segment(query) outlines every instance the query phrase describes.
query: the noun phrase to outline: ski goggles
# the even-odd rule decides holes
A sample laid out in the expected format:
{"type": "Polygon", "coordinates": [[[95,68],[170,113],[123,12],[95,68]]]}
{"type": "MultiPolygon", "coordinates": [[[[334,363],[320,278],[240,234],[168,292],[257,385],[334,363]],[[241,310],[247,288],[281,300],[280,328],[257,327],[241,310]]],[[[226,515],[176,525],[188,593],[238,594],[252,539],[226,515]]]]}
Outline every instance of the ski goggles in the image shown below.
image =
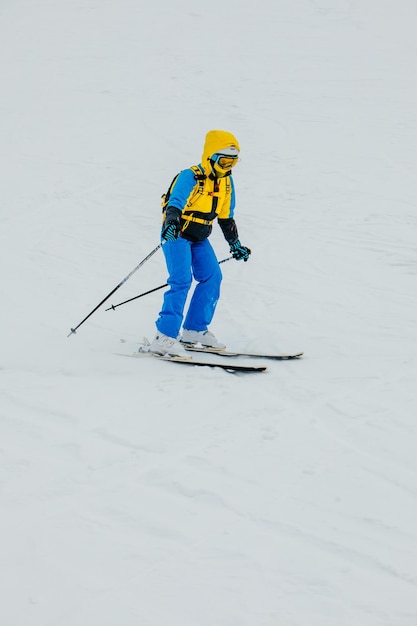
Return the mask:
{"type": "Polygon", "coordinates": [[[211,159],[214,163],[218,164],[222,169],[229,169],[235,166],[238,161],[238,155],[232,156],[226,155],[219,153],[212,155],[211,159]]]}

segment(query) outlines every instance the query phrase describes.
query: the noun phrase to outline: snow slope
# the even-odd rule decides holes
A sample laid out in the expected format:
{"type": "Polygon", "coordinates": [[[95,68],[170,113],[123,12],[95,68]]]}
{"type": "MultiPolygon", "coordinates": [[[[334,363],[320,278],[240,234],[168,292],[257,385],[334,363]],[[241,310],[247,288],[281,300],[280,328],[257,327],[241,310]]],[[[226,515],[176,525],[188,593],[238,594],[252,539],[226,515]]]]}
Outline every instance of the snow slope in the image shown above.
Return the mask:
{"type": "MultiPolygon", "coordinates": [[[[267,0],[199,5],[189,0],[145,2],[134,1],[16,0],[0,6],[1,257],[2,277],[0,391],[0,625],[5,626],[162,626],[417,626],[416,279],[417,42],[415,36],[417,5],[413,0],[267,0]],[[152,336],[162,296],[160,291],[107,313],[102,306],[70,339],[66,335],[159,243],[160,197],[176,172],[200,159],[205,134],[211,127],[232,130],[241,141],[242,153],[235,175],[238,198],[237,219],[241,240],[254,251],[249,262],[223,264],[224,283],[212,330],[232,348],[306,351],[302,362],[270,362],[267,374],[250,376],[121,357],[117,353],[130,353],[143,335],[152,336]]],[[[163,254],[157,253],[107,302],[109,306],[166,282],[163,254]]],[[[218,228],[211,238],[220,260],[229,254],[218,228]]]]}

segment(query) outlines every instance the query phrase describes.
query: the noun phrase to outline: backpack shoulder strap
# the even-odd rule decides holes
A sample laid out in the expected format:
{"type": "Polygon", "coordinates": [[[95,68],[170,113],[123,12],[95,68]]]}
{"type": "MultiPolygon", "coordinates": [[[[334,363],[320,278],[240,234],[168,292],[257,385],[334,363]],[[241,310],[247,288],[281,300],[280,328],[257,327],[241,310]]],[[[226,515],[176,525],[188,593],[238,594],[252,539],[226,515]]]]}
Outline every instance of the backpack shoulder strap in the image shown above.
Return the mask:
{"type": "Polygon", "coordinates": [[[226,193],[227,195],[230,194],[231,190],[231,183],[230,176],[227,176],[226,179],[226,193]]]}
{"type": "Polygon", "coordinates": [[[194,174],[195,179],[198,185],[197,193],[203,193],[204,189],[204,183],[207,177],[198,165],[193,165],[195,166],[190,167],[194,174]]]}
{"type": "MultiPolygon", "coordinates": [[[[207,177],[202,170],[198,165],[194,165],[189,168],[193,173],[197,184],[197,188],[195,191],[196,194],[202,194],[204,191],[204,184],[207,177]]],[[[161,196],[162,202],[161,201],[162,211],[164,211],[168,205],[172,190],[181,172],[179,172],[173,179],[169,186],[167,191],[161,196]]]]}

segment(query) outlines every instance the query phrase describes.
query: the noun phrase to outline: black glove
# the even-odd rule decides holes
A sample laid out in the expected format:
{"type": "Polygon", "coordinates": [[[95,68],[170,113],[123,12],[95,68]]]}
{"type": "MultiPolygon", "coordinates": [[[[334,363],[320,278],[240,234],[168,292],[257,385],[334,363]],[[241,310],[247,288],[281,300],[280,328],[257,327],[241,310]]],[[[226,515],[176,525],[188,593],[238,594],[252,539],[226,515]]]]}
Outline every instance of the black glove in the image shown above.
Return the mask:
{"type": "Polygon", "coordinates": [[[235,243],[231,244],[230,245],[230,252],[231,252],[234,259],[247,261],[251,252],[251,251],[248,247],[242,246],[242,245],[238,239],[235,243]]]}
{"type": "Polygon", "coordinates": [[[166,220],[163,227],[161,235],[162,239],[169,241],[174,241],[178,238],[180,231],[180,225],[179,220],[174,220],[166,220]]]}
{"type": "Polygon", "coordinates": [[[172,241],[176,240],[179,236],[181,228],[180,225],[180,221],[181,211],[174,207],[168,207],[166,213],[166,218],[163,224],[161,235],[162,239],[168,241],[172,241]]]}

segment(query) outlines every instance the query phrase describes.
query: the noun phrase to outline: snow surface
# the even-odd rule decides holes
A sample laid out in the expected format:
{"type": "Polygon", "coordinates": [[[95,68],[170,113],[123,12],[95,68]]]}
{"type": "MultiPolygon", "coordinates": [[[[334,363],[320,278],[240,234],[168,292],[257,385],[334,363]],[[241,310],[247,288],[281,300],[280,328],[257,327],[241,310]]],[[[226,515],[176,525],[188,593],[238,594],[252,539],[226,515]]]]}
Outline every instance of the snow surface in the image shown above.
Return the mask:
{"type": "MultiPolygon", "coordinates": [[[[414,0],[275,0],[219,2],[108,0],[13,0],[0,6],[1,254],[2,267],[0,453],[0,625],[9,626],[417,626],[416,296],[417,4],[414,0]],[[70,339],[66,335],[159,243],[160,197],[176,172],[200,160],[205,133],[215,127],[236,133],[243,149],[235,174],[238,199],[237,220],[242,241],[254,251],[249,263],[224,263],[222,295],[212,330],[233,349],[305,350],[302,362],[269,362],[269,372],[251,376],[117,356],[130,353],[143,335],[152,336],[163,292],[159,291],[110,312],[103,305],[70,339]]],[[[106,302],[109,306],[166,282],[166,270],[160,250],[106,302]]],[[[218,227],[211,238],[220,259],[229,255],[218,227]]]]}

